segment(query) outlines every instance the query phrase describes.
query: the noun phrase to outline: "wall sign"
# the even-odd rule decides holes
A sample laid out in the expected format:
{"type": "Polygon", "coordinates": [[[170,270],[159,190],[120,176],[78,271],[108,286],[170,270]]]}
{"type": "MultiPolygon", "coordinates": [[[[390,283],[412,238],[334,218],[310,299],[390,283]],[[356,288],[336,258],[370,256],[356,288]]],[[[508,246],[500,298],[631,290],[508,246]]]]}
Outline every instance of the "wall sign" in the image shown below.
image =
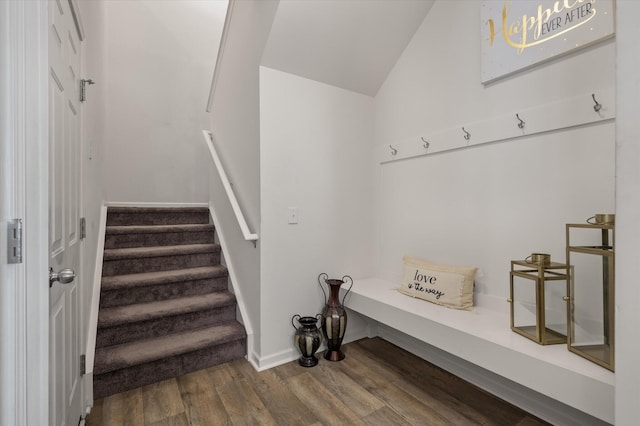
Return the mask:
{"type": "Polygon", "coordinates": [[[566,53],[583,48],[614,35],[614,0],[484,0],[481,7],[481,73],[482,83],[487,83],[497,79],[566,53]]]}

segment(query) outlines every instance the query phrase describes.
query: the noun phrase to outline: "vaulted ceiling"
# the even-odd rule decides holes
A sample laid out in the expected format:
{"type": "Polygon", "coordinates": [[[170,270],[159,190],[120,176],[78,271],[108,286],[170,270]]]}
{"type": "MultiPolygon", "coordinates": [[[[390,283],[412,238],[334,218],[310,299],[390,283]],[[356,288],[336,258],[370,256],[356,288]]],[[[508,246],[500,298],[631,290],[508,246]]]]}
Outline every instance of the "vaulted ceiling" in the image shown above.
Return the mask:
{"type": "Polygon", "coordinates": [[[281,0],[262,59],[262,65],[374,97],[389,73],[436,0],[281,0]]]}

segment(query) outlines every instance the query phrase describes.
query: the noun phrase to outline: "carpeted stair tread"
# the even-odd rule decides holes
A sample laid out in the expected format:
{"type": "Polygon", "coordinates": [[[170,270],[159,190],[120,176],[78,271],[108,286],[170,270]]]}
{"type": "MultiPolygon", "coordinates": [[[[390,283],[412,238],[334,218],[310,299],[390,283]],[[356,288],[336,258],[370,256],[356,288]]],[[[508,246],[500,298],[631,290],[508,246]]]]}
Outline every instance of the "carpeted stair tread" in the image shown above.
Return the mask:
{"type": "Polygon", "coordinates": [[[164,284],[175,283],[221,277],[227,275],[227,268],[222,265],[210,266],[191,268],[130,274],[110,276],[102,277],[102,281],[101,286],[103,291],[140,287],[164,284]]]}
{"type": "Polygon", "coordinates": [[[209,224],[210,218],[208,208],[204,207],[164,208],[136,207],[109,207],[107,214],[107,226],[128,225],[158,225],[181,224],[209,224]]]}
{"type": "Polygon", "coordinates": [[[195,371],[204,369],[227,362],[243,358],[246,354],[246,337],[225,343],[149,362],[100,374],[94,374],[94,396],[95,400],[168,379],[179,377],[195,371]]]}
{"type": "Polygon", "coordinates": [[[127,213],[125,214],[156,214],[179,213],[209,213],[208,207],[123,207],[125,206],[119,207],[116,206],[108,208],[108,213],[119,214],[127,213]]]}
{"type": "Polygon", "coordinates": [[[207,294],[146,303],[104,308],[99,311],[98,324],[98,328],[112,327],[124,324],[151,320],[168,316],[172,316],[194,312],[214,309],[235,304],[235,296],[231,293],[227,291],[222,291],[207,294]]]}
{"type": "Polygon", "coordinates": [[[104,249],[103,261],[126,259],[161,257],[202,253],[211,253],[220,251],[220,244],[184,244],[186,245],[164,246],[140,247],[109,249],[104,249]]]}
{"type": "Polygon", "coordinates": [[[229,291],[229,277],[227,268],[221,264],[223,248],[215,242],[215,230],[208,207],[166,208],[136,207],[109,207],[107,214],[103,256],[101,289],[93,375],[94,397],[101,398],[141,386],[174,377],[246,356],[247,350],[245,329],[237,320],[237,303],[235,295],[229,291]]]}
{"type": "Polygon", "coordinates": [[[114,235],[136,233],[146,234],[159,233],[188,232],[198,232],[209,231],[213,232],[215,228],[213,224],[176,224],[172,225],[115,225],[106,227],[106,235],[114,235]]]}
{"type": "Polygon", "coordinates": [[[146,363],[226,343],[246,338],[246,334],[243,327],[240,323],[234,321],[210,327],[178,333],[146,340],[101,348],[96,351],[94,371],[94,376],[116,370],[146,363]]]}
{"type": "Polygon", "coordinates": [[[141,225],[129,225],[125,223],[120,225],[107,226],[105,236],[104,245],[104,249],[163,246],[194,244],[209,244],[215,242],[214,236],[215,228],[213,224],[200,223],[196,224],[165,224],[155,225],[151,224],[141,225]]]}

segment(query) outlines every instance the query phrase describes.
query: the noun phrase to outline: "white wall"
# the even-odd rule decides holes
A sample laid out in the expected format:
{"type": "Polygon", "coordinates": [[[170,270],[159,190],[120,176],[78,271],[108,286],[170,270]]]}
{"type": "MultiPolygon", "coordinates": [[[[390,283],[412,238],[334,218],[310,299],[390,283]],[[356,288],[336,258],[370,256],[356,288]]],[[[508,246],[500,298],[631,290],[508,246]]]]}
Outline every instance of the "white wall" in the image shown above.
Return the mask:
{"type": "MultiPolygon", "coordinates": [[[[376,257],[377,275],[392,280],[399,279],[402,268],[402,255],[409,254],[444,262],[479,266],[476,291],[499,296],[508,296],[510,259],[522,259],[532,252],[549,252],[556,261],[565,261],[565,223],[582,222],[594,213],[614,212],[614,124],[610,122],[552,132],[374,166],[376,185],[376,257]]],[[[430,133],[507,114],[514,114],[520,110],[614,87],[615,44],[609,41],[484,87],[480,82],[480,1],[439,1],[433,7],[376,97],[375,139],[379,148],[412,136],[430,133]]]]}
{"type": "MultiPolygon", "coordinates": [[[[209,120],[205,111],[208,92],[226,11],[226,1],[126,1],[106,1],[108,21],[107,30],[107,137],[106,164],[109,202],[206,202],[208,198],[205,162],[207,154],[200,131],[208,126],[209,120]]],[[[106,82],[96,80],[98,85],[106,82]]]]}
{"type": "Polygon", "coordinates": [[[638,260],[638,248],[640,244],[640,229],[637,224],[640,213],[640,170],[638,166],[640,155],[638,140],[638,112],[640,108],[640,58],[637,43],[640,38],[640,30],[635,19],[640,13],[640,3],[629,0],[619,1],[617,3],[617,105],[619,113],[616,122],[616,222],[617,251],[616,258],[616,376],[615,414],[616,424],[628,425],[637,423],[637,415],[640,391],[640,370],[637,363],[640,358],[640,346],[637,329],[640,322],[640,313],[638,306],[640,299],[640,289],[637,282],[640,271],[640,264],[638,260]]]}
{"type": "MultiPolygon", "coordinates": [[[[278,4],[277,0],[234,1],[231,21],[226,38],[226,45],[220,67],[208,125],[203,128],[212,130],[218,152],[251,232],[260,234],[260,122],[259,99],[259,64],[278,4]]],[[[210,173],[210,203],[218,221],[216,225],[225,242],[223,248],[225,258],[237,265],[233,287],[241,298],[237,300],[245,307],[247,315],[244,319],[254,334],[249,336],[248,348],[250,362],[259,364],[261,326],[260,321],[260,246],[263,242],[259,240],[255,249],[252,243],[245,241],[220,181],[212,167],[211,159],[207,154],[208,166],[210,173]]]]}
{"type": "MultiPolygon", "coordinates": [[[[80,78],[93,79],[98,84],[86,87],[86,99],[82,106],[82,148],[83,168],[82,172],[83,208],[82,216],[86,218],[86,238],[83,242],[82,259],[82,285],[80,293],[82,309],[81,332],[81,348],[88,354],[88,358],[92,359],[93,346],[87,347],[87,342],[91,334],[95,335],[95,323],[91,324],[92,293],[100,291],[100,282],[94,282],[97,257],[100,243],[104,237],[104,231],[100,233],[100,216],[102,207],[107,198],[106,187],[106,156],[107,142],[106,135],[107,125],[106,121],[107,111],[107,72],[106,49],[107,42],[106,9],[107,2],[78,2],[79,10],[85,31],[85,36],[82,46],[82,69],[80,78]]],[[[93,406],[92,375],[84,375],[82,389],[83,407],[93,406]]]]}
{"type": "Polygon", "coordinates": [[[84,215],[87,219],[87,239],[84,246],[89,248],[85,253],[87,272],[87,277],[93,277],[93,266],[98,236],[98,224],[101,206],[106,199],[106,153],[108,146],[106,137],[107,125],[106,121],[107,111],[106,105],[107,99],[107,71],[106,48],[107,39],[106,12],[107,2],[78,2],[85,32],[85,37],[83,42],[81,78],[94,80],[98,84],[86,86],[86,100],[82,105],[83,177],[83,189],[84,215]]]}
{"type": "MultiPolygon", "coordinates": [[[[373,105],[373,98],[261,66],[260,77],[260,119],[261,223],[261,346],[263,363],[267,366],[299,356],[293,348],[291,318],[294,314],[316,315],[325,303],[316,278],[324,271],[331,278],[340,278],[347,274],[355,279],[370,276],[372,267],[372,188],[370,176],[373,105]],[[288,207],[298,207],[298,224],[288,224],[288,207]]],[[[350,313],[346,339],[364,326],[354,313],[350,313]]]]}
{"type": "Polygon", "coordinates": [[[260,119],[259,90],[259,68],[261,59],[279,2],[278,0],[253,0],[251,1],[235,1],[233,5],[231,23],[226,43],[215,94],[212,105],[209,126],[215,136],[220,156],[235,189],[236,195],[252,231],[259,231],[260,221],[260,119]]]}

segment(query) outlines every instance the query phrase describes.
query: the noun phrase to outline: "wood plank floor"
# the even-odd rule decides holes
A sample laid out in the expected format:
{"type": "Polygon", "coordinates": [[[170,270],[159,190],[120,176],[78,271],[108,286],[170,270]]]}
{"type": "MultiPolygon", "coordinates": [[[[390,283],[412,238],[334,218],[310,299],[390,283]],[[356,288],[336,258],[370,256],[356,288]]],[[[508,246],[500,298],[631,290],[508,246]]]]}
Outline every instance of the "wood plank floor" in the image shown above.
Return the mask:
{"type": "Polygon", "coordinates": [[[88,426],[106,425],[279,425],[508,425],[527,426],[542,425],[546,423],[407,352],[379,338],[372,338],[350,343],[343,347],[346,357],[342,362],[329,362],[320,357],[320,363],[314,368],[301,368],[296,361],[262,372],[256,372],[246,360],[239,360],[115,395],[96,401],[87,421],[88,426]]]}

